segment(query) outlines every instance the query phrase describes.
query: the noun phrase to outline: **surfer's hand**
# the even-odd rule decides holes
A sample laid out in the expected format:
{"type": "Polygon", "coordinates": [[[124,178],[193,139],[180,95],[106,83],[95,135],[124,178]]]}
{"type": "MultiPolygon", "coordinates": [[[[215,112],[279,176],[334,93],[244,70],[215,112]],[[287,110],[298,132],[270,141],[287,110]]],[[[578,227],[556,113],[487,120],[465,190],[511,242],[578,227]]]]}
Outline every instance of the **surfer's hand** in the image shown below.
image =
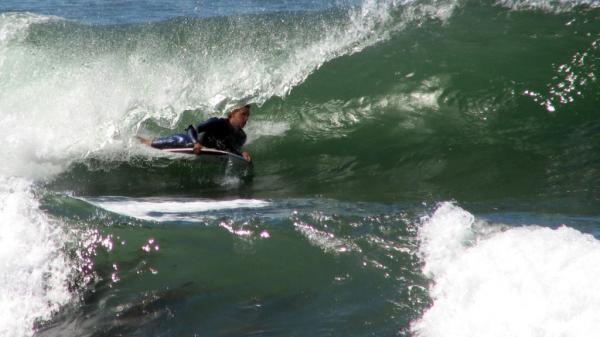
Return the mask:
{"type": "Polygon", "coordinates": [[[242,152],[242,157],[248,161],[249,162],[251,161],[251,157],[249,153],[247,152],[242,152]]]}
{"type": "Polygon", "coordinates": [[[196,155],[200,155],[202,146],[200,143],[195,143],[193,147],[193,151],[196,155]]]}

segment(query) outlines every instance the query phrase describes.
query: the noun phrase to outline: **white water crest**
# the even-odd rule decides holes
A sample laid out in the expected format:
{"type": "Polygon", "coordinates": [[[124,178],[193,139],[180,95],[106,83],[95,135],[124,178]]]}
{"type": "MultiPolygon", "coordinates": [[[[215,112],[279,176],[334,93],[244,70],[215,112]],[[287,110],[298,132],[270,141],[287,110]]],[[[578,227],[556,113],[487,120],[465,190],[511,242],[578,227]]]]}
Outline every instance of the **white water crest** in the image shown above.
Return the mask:
{"type": "Polygon", "coordinates": [[[434,303],[412,327],[414,334],[421,337],[461,336],[494,337],[507,336],[524,337],[595,336],[600,329],[600,321],[596,318],[600,308],[600,294],[595,290],[600,271],[600,241],[565,225],[555,229],[537,226],[510,227],[482,222],[468,212],[451,203],[442,203],[431,216],[423,218],[420,234],[421,252],[425,263],[424,272],[432,278],[433,284],[429,291],[434,303]]]}
{"type": "Polygon", "coordinates": [[[61,228],[61,223],[51,219],[39,208],[39,204],[33,195],[31,184],[24,180],[14,178],[8,179],[0,177],[0,336],[20,337],[29,336],[34,333],[34,322],[39,319],[46,320],[64,304],[72,299],[67,283],[73,271],[71,265],[62,249],[67,239],[61,228]]]}

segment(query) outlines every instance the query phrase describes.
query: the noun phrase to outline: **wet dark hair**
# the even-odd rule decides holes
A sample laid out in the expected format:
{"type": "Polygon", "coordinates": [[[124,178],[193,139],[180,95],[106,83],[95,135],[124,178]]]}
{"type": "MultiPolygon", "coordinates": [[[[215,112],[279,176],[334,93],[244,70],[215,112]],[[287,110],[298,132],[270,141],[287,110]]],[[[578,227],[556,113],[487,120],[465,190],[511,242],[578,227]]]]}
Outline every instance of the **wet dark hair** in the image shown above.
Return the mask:
{"type": "Polygon", "coordinates": [[[232,115],[237,112],[243,110],[247,109],[250,110],[251,106],[252,105],[248,104],[243,106],[242,106],[232,110],[227,113],[227,118],[231,118],[232,115]]]}

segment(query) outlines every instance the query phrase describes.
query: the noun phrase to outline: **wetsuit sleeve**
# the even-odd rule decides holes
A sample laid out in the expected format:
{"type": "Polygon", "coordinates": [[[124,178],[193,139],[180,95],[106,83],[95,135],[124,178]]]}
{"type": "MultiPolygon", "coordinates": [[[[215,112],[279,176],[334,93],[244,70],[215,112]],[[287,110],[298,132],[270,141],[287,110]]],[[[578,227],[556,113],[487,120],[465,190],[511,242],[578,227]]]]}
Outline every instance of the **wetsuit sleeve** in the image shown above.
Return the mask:
{"type": "Polygon", "coordinates": [[[197,141],[204,146],[205,144],[204,139],[207,131],[216,130],[222,122],[220,118],[216,117],[213,117],[197,125],[196,129],[197,133],[197,141]]]}
{"type": "Polygon", "coordinates": [[[186,130],[188,136],[192,141],[193,145],[194,144],[198,143],[198,134],[195,128],[191,125],[190,124],[186,130]]]}
{"type": "Polygon", "coordinates": [[[241,150],[241,147],[245,144],[247,137],[244,131],[242,129],[241,131],[241,135],[239,141],[239,146],[241,150]]]}
{"type": "Polygon", "coordinates": [[[240,130],[240,134],[236,137],[235,142],[235,150],[236,154],[241,155],[242,151],[242,148],[246,141],[247,137],[244,131],[242,130],[240,130]]]}

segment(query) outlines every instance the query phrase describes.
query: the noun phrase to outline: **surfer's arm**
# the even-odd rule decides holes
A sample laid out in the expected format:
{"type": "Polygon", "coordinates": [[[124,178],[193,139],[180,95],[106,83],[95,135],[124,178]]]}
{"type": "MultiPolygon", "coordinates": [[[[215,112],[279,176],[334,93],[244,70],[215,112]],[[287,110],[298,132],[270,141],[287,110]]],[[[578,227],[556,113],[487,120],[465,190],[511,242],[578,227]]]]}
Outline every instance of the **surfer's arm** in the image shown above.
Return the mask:
{"type": "Polygon", "coordinates": [[[250,158],[249,154],[246,152],[241,150],[246,141],[247,137],[244,131],[243,130],[239,130],[239,134],[238,132],[234,137],[233,143],[233,147],[230,151],[245,158],[244,153],[248,156],[247,160],[250,161],[248,158],[250,158]]]}
{"type": "Polygon", "coordinates": [[[198,134],[195,128],[191,125],[190,124],[186,130],[186,131],[189,138],[192,142],[194,144],[198,143],[198,134]]]}
{"type": "Polygon", "coordinates": [[[220,122],[220,119],[216,117],[213,117],[203,122],[198,124],[195,129],[194,146],[194,151],[196,154],[200,154],[200,149],[203,144],[203,142],[206,131],[217,128],[220,122]]]}
{"type": "Polygon", "coordinates": [[[198,155],[201,153],[203,136],[204,136],[204,132],[213,127],[219,118],[213,117],[199,124],[194,129],[191,124],[187,130],[189,136],[193,142],[193,152],[198,155]]]}
{"type": "Polygon", "coordinates": [[[192,140],[193,146],[193,151],[196,155],[200,155],[202,146],[199,140],[198,133],[191,124],[187,129],[187,133],[188,137],[192,140]]]}
{"type": "Polygon", "coordinates": [[[199,155],[201,152],[202,146],[199,142],[195,142],[193,148],[193,152],[197,155],[199,155]]]}

